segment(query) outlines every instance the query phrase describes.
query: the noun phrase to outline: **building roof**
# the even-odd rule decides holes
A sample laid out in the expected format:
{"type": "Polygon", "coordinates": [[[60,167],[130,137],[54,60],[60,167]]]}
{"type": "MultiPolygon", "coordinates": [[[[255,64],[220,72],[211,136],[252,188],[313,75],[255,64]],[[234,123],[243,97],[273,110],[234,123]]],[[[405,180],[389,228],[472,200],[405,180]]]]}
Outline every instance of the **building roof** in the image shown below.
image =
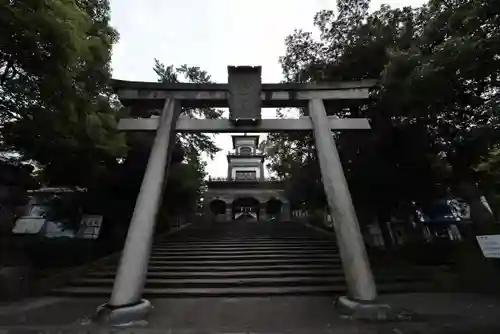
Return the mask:
{"type": "Polygon", "coordinates": [[[236,148],[236,139],[242,138],[249,139],[253,139],[255,142],[255,147],[257,147],[259,142],[259,135],[254,135],[250,136],[246,135],[232,135],[233,148],[236,148]]]}

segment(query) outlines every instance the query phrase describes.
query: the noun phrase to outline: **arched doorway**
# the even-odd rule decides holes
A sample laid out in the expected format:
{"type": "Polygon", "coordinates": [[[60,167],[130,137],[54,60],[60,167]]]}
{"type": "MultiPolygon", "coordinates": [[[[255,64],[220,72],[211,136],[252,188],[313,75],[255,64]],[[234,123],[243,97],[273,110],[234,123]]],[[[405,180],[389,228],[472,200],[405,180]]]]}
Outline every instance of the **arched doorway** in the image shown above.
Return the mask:
{"type": "Polygon", "coordinates": [[[214,217],[216,221],[220,221],[225,219],[226,208],[227,206],[225,202],[217,199],[210,202],[210,210],[214,217]]]}
{"type": "Polygon", "coordinates": [[[233,220],[242,220],[257,221],[259,218],[259,208],[260,202],[256,199],[252,197],[242,197],[237,199],[233,201],[232,206],[233,220]]]}
{"type": "Polygon", "coordinates": [[[283,203],[279,200],[273,197],[266,204],[266,212],[268,220],[274,220],[279,221],[282,210],[283,203]]]}
{"type": "Polygon", "coordinates": [[[210,203],[210,209],[213,214],[225,214],[226,210],[226,204],[224,201],[220,200],[215,200],[210,203]]]}

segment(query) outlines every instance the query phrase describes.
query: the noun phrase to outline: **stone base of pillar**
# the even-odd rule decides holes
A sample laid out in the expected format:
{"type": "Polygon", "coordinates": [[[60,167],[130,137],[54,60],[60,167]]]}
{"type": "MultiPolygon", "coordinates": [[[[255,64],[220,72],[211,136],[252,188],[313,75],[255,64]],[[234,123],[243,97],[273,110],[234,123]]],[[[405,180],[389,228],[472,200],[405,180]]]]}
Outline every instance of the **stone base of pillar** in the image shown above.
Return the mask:
{"type": "Polygon", "coordinates": [[[391,307],[390,305],[386,304],[379,303],[373,302],[357,301],[350,298],[346,296],[340,296],[336,301],[335,305],[339,312],[353,319],[378,320],[382,321],[391,320],[398,318],[398,316],[391,307]]]}
{"type": "Polygon", "coordinates": [[[148,300],[142,299],[139,303],[131,305],[119,306],[113,306],[108,303],[102,305],[98,307],[96,315],[93,320],[95,323],[121,327],[137,325],[140,322],[145,321],[147,313],[149,312],[152,307],[151,303],[148,300]]]}

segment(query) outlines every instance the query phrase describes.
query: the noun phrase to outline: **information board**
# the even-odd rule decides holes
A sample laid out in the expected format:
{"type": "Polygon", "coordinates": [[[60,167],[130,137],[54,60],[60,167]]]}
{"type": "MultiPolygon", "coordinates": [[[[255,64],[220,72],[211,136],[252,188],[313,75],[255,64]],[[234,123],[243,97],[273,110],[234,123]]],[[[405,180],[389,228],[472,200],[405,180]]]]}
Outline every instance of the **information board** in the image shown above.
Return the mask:
{"type": "Polygon", "coordinates": [[[482,236],[478,236],[476,237],[483,254],[486,258],[500,258],[500,235],[484,235],[482,236]]]}

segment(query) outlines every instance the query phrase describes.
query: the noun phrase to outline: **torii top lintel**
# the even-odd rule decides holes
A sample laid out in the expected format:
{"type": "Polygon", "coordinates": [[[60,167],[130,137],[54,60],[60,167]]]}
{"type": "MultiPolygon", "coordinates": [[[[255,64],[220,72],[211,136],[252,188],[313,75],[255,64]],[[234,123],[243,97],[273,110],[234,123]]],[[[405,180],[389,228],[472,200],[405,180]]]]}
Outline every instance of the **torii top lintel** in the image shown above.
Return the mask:
{"type": "Polygon", "coordinates": [[[112,85],[124,106],[161,109],[166,98],[174,98],[184,107],[211,107],[230,108],[231,119],[260,119],[260,108],[295,107],[305,107],[310,99],[337,100],[356,100],[368,98],[370,88],[376,85],[376,80],[311,83],[261,84],[261,66],[228,66],[228,83],[224,84],[202,83],[204,84],[181,83],[136,82],[132,81],[113,80],[112,85]]]}

